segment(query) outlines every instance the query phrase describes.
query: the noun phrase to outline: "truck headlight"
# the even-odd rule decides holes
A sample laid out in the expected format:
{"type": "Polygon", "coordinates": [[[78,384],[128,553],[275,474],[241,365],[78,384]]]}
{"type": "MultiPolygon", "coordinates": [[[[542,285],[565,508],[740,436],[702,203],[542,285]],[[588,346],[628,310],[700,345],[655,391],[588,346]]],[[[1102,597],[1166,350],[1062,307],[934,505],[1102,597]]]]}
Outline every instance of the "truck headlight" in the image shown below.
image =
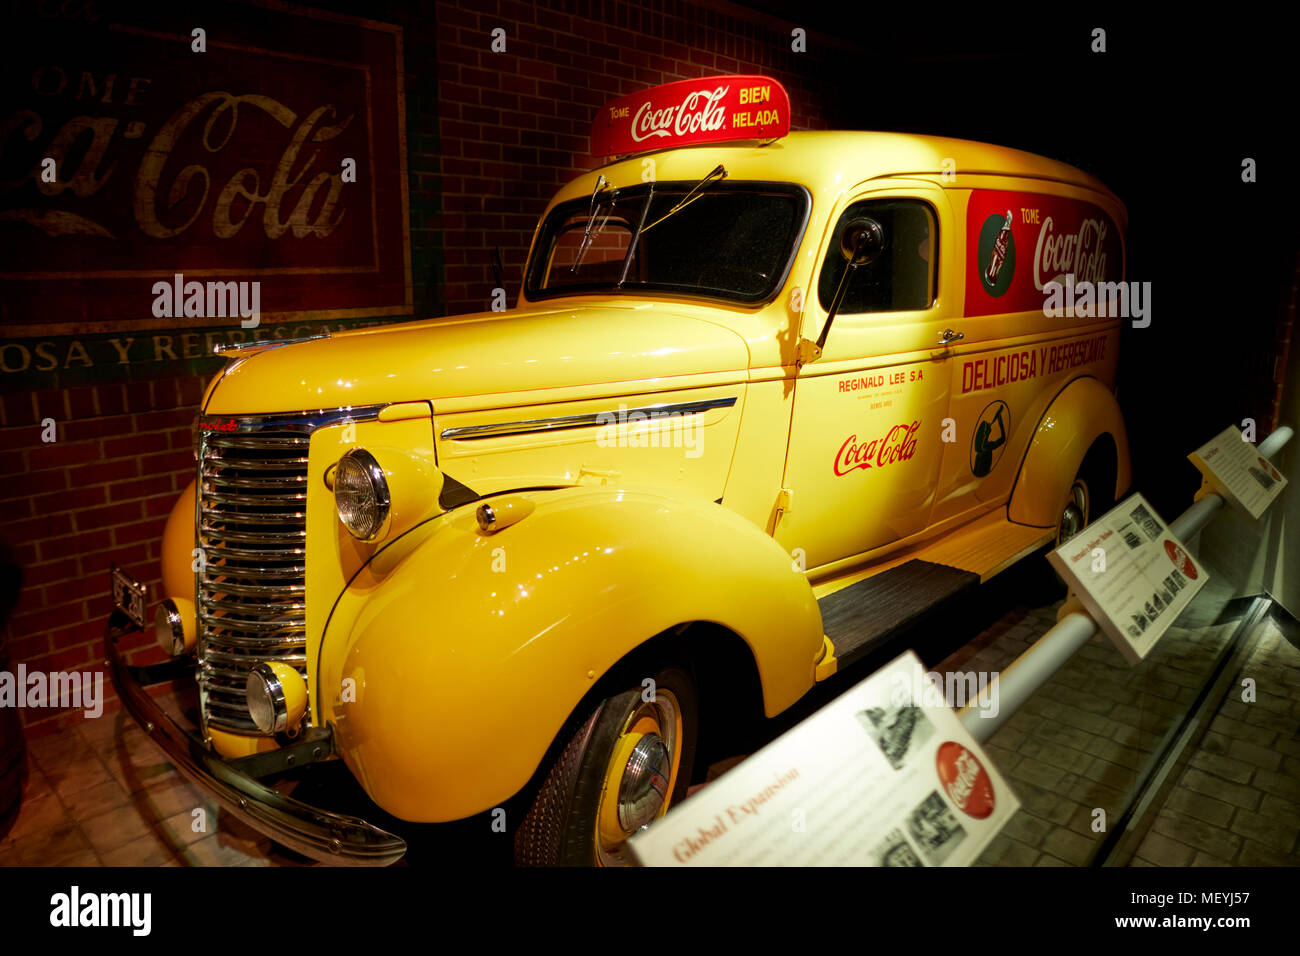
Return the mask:
{"type": "Polygon", "coordinates": [[[295,733],[306,709],[306,687],[301,675],[288,664],[273,662],[258,662],[251,670],[246,681],[246,701],[253,721],[262,734],[295,733]]]}
{"type": "Polygon", "coordinates": [[[349,532],[361,541],[370,541],[378,537],[388,518],[391,506],[391,498],[383,470],[373,456],[362,448],[354,448],[342,456],[334,470],[333,487],[338,516],[349,532]]]}

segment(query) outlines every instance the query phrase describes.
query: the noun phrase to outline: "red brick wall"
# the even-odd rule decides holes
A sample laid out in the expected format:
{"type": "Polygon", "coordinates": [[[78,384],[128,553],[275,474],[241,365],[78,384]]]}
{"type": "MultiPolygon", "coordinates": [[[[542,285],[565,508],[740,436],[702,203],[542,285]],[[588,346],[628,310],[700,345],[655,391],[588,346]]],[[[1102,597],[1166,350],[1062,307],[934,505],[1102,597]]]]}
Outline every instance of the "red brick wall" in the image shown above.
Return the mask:
{"type": "MultiPolygon", "coordinates": [[[[359,4],[342,1],[322,4],[341,12],[401,23],[405,29],[408,156],[416,314],[451,314],[489,309],[493,282],[491,250],[501,247],[509,302],[517,296],[531,231],[550,196],[565,180],[594,166],[587,137],[597,106],[610,99],[657,83],[718,73],[755,72],[780,78],[791,94],[795,128],[823,128],[834,123],[818,106],[834,102],[835,80],[825,38],[809,36],[809,54],[793,54],[789,26],[755,17],[738,8],[704,9],[677,3],[564,3],[551,9],[520,3],[359,4]],[[491,29],[507,30],[507,52],[491,52],[491,29]]],[[[26,576],[20,603],[6,630],[13,661],[46,671],[101,667],[103,625],[109,612],[108,565],[114,559],[156,588],[161,534],[167,513],[193,474],[190,427],[205,380],[186,373],[149,381],[6,393],[0,406],[0,531],[16,548],[26,576]],[[55,420],[58,441],[43,443],[40,421],[55,420]]],[[[22,713],[30,732],[46,732],[78,716],[36,709],[22,713]]],[[[137,658],[155,655],[150,635],[133,640],[137,658]]]]}
{"type": "MultiPolygon", "coordinates": [[[[111,606],[108,596],[109,563],[116,560],[154,587],[158,586],[161,531],[175,498],[193,476],[191,427],[205,383],[202,378],[191,377],[125,384],[110,384],[4,395],[0,411],[0,519],[23,567],[23,591],[6,631],[12,662],[47,671],[102,667],[104,623],[111,606]],[[44,441],[46,419],[54,421],[54,442],[44,441]]],[[[55,710],[23,711],[26,724],[77,719],[77,713],[61,715],[55,710]]],[[[136,635],[126,646],[151,648],[151,635],[136,635]]]]}
{"type": "Polygon", "coordinates": [[[517,297],[532,230],[551,195],[569,179],[597,165],[589,151],[589,133],[597,107],[610,99],[661,83],[721,73],[759,73],[780,79],[791,95],[793,128],[818,129],[833,125],[822,107],[834,102],[835,77],[846,62],[819,37],[808,38],[809,53],[793,53],[789,26],[750,19],[739,7],[730,13],[678,3],[647,4],[580,2],[545,6],[505,2],[497,4],[438,4],[438,63],[443,211],[437,221],[444,234],[447,314],[489,309],[494,280],[489,258],[494,247],[501,247],[509,302],[517,297]],[[506,52],[493,53],[489,35],[496,26],[507,30],[506,52]]]}

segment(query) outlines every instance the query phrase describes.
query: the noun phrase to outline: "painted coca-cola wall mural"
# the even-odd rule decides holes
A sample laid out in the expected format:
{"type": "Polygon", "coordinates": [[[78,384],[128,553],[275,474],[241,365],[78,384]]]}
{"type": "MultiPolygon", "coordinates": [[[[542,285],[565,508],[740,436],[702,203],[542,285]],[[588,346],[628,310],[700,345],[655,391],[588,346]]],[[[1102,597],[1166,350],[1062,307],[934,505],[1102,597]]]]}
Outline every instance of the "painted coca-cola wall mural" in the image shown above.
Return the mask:
{"type": "Polygon", "coordinates": [[[305,10],[220,5],[162,15],[122,6],[72,22],[46,24],[31,43],[7,45],[2,78],[7,95],[0,121],[0,320],[6,329],[0,365],[8,382],[153,362],[195,359],[219,343],[289,336],[411,313],[401,27],[305,10]]]}

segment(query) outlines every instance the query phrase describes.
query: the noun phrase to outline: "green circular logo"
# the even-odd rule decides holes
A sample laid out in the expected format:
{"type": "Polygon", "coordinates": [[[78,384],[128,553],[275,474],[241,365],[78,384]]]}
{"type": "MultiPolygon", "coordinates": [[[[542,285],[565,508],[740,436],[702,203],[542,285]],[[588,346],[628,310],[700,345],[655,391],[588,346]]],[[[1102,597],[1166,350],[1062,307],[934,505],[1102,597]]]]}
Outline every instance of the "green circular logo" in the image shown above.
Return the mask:
{"type": "Polygon", "coordinates": [[[977,263],[980,271],[980,281],[986,292],[993,297],[999,297],[1007,291],[1011,283],[1015,267],[1015,244],[1009,221],[1011,215],[1009,210],[1005,215],[999,214],[990,215],[984,222],[979,235],[977,263]]]}

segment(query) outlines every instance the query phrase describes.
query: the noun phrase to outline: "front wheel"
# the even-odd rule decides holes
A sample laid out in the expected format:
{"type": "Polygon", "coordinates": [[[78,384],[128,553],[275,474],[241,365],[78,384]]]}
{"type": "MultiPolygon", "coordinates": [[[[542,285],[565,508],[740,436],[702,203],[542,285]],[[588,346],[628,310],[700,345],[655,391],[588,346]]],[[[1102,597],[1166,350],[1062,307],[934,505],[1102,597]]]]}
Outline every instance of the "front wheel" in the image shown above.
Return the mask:
{"type": "Polygon", "coordinates": [[[515,862],[525,865],[627,865],[630,861],[625,845],[627,838],[654,821],[685,795],[693,770],[698,720],[697,691],[689,672],[676,666],[661,668],[651,676],[654,683],[631,686],[600,701],[563,743],[515,837],[515,862]]]}

